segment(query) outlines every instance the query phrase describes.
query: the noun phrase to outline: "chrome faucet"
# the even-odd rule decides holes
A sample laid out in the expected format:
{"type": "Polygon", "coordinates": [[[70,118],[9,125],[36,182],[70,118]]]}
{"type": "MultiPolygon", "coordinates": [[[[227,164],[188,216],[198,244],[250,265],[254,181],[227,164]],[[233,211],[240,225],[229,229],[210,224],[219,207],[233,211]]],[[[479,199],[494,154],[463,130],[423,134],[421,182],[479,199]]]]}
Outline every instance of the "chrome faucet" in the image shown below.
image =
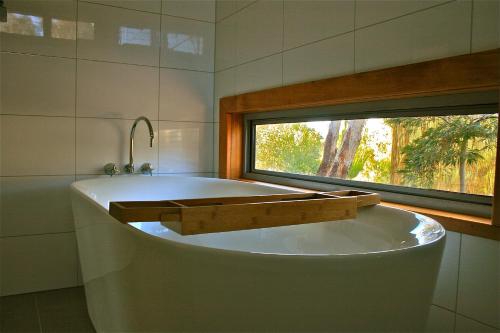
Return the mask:
{"type": "MultiPolygon", "coordinates": [[[[139,116],[134,122],[131,129],[130,136],[129,159],[129,163],[125,167],[126,174],[127,173],[133,174],[135,171],[133,156],[134,139],[135,131],[137,124],[142,120],[144,120],[148,126],[150,138],[150,147],[152,147],[154,138],[154,132],[153,128],[149,119],[143,116],[139,116]]],[[[148,174],[152,175],[152,168],[150,163],[144,163],[141,169],[141,173],[148,174]]]]}

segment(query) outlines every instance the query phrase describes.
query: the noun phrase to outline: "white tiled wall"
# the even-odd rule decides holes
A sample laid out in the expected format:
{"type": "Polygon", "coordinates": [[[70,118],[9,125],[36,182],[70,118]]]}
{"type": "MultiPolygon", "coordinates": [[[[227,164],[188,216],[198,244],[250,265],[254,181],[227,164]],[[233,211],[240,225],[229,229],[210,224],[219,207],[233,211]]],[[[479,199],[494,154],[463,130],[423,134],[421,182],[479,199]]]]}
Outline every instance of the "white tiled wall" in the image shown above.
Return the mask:
{"type": "MultiPolygon", "coordinates": [[[[333,1],[309,0],[241,1],[218,0],[216,10],[216,44],[214,101],[215,121],[219,121],[218,106],[219,98],[245,92],[342,75],[497,48],[500,44],[500,0],[412,0],[404,1],[382,0],[333,1]]],[[[449,232],[428,326],[428,332],[500,332],[500,242],[449,232]]],[[[213,134],[218,137],[217,123],[213,134]]],[[[218,157],[216,144],[214,156],[218,157]]]]}
{"type": "Polygon", "coordinates": [[[156,137],[153,148],[149,148],[147,128],[142,122],[136,130],[135,163],[152,162],[156,173],[178,173],[209,176],[213,175],[213,94],[215,34],[215,1],[123,0],[6,0],[5,4],[11,15],[10,20],[17,18],[18,25],[0,24],[0,261],[0,295],[4,295],[71,286],[79,284],[76,247],[68,187],[75,180],[101,175],[103,165],[109,161],[125,165],[128,159],[129,132],[134,118],[144,115],[151,119],[156,137]]]}

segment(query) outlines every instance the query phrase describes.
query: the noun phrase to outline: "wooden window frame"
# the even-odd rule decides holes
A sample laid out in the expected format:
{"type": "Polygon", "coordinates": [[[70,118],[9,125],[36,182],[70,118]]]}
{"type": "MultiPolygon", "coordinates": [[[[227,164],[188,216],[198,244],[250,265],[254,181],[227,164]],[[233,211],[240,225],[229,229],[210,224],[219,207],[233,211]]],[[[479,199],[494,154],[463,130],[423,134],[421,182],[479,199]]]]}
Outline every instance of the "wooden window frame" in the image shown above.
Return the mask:
{"type": "MultiPolygon", "coordinates": [[[[350,103],[429,96],[482,91],[500,90],[500,48],[487,51],[378,70],[296,84],[237,95],[220,99],[219,160],[219,178],[241,179],[244,171],[244,125],[243,116],[248,113],[263,112],[345,104],[350,103]]],[[[483,219],[476,217],[403,205],[398,206],[429,215],[437,219],[449,230],[500,240],[500,154],[497,154],[496,160],[495,181],[493,201],[493,219],[483,219]]],[[[498,135],[498,146],[500,146],[500,135],[498,135]]],[[[388,202],[387,205],[397,206],[388,202]]]]}

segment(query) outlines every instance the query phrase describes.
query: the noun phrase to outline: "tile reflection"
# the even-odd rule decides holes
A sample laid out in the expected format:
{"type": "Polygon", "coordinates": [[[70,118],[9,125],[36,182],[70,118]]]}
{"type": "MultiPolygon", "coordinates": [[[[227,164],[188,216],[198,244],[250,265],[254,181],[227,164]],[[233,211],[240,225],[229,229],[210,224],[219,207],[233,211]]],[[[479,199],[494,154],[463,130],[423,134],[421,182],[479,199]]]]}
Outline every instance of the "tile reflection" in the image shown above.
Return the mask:
{"type": "Polygon", "coordinates": [[[85,22],[79,21],[78,24],[78,39],[94,40],[95,38],[95,23],[91,22],[85,22]]]}
{"type": "Polygon", "coordinates": [[[196,55],[203,55],[203,37],[199,36],[189,35],[178,33],[167,33],[167,44],[168,48],[177,52],[188,53],[196,55]]]}
{"type": "Polygon", "coordinates": [[[44,37],[43,18],[39,16],[20,14],[22,13],[8,13],[7,18],[7,22],[0,24],[0,31],[6,33],[40,37],[44,37]]]}
{"type": "Polygon", "coordinates": [[[76,37],[76,25],[74,21],[70,21],[66,20],[52,18],[51,21],[51,37],[53,38],[66,39],[74,40],[76,37]]]}
{"type": "MultiPolygon", "coordinates": [[[[56,39],[76,40],[77,30],[76,22],[73,20],[67,20],[56,18],[45,18],[46,22],[50,22],[48,28],[46,23],[44,27],[44,18],[40,16],[21,14],[23,13],[8,13],[7,22],[3,23],[0,23],[0,32],[27,36],[42,37],[48,37],[56,39]],[[49,29],[51,34],[46,33],[45,27],[49,29]]],[[[95,23],[91,22],[78,22],[78,38],[92,40],[95,38],[95,23]]]]}
{"type": "Polygon", "coordinates": [[[150,46],[152,42],[152,36],[151,29],[141,29],[121,26],[119,34],[119,42],[118,40],[119,45],[133,45],[150,46]]]}

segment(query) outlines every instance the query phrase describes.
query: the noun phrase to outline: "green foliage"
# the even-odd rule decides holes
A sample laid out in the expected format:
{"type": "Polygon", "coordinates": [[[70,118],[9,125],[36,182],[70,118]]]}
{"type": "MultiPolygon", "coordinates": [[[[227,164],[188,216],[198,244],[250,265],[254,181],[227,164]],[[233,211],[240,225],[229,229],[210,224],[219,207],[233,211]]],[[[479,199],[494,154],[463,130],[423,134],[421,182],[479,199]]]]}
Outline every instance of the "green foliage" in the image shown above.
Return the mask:
{"type": "Polygon", "coordinates": [[[384,120],[384,123],[388,125],[393,127],[398,125],[404,127],[408,133],[412,133],[414,132],[424,124],[429,122],[432,121],[432,117],[405,117],[403,118],[389,118],[384,120]]]}
{"type": "Polygon", "coordinates": [[[374,171],[373,180],[374,182],[386,184],[390,184],[390,180],[391,162],[390,158],[386,158],[376,161],[372,164],[372,170],[374,171]]]}
{"type": "Polygon", "coordinates": [[[294,123],[290,124],[278,124],[258,126],[256,132],[256,168],[261,169],[302,174],[315,174],[319,166],[321,160],[322,142],[322,137],[317,131],[301,123],[294,123]]]}
{"type": "Polygon", "coordinates": [[[497,116],[487,115],[480,115],[476,116],[458,116],[440,117],[435,126],[425,130],[420,137],[401,149],[404,156],[404,168],[400,171],[408,185],[427,187],[432,187],[439,166],[457,166],[462,167],[466,164],[471,165],[476,163],[483,158],[482,151],[494,146],[497,130],[497,116]]]}

